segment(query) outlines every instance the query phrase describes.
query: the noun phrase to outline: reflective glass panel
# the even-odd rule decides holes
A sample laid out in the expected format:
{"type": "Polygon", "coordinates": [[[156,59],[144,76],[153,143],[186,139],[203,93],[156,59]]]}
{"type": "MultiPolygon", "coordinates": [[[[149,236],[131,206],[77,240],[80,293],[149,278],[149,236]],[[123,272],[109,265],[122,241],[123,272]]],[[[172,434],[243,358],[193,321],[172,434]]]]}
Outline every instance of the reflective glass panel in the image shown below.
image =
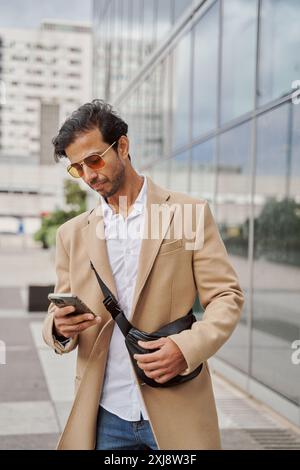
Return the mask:
{"type": "Polygon", "coordinates": [[[249,111],[254,108],[255,84],[256,54],[257,10],[257,0],[227,0],[223,2],[223,19],[222,64],[221,103],[221,119],[222,123],[229,121],[249,111]]]}

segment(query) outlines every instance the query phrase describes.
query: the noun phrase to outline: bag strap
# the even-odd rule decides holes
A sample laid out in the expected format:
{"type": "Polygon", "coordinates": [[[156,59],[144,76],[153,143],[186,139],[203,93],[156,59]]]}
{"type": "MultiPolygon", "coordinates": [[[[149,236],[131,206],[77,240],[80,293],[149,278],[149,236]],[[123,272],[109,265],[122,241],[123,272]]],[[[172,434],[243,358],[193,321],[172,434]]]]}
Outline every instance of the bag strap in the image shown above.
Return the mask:
{"type": "Polygon", "coordinates": [[[125,338],[133,326],[127,319],[117,300],[113,294],[104,282],[100,277],[94,266],[92,262],[90,261],[91,268],[94,272],[96,276],[99,285],[104,297],[103,303],[106,308],[109,312],[114,320],[117,324],[125,338]]]}

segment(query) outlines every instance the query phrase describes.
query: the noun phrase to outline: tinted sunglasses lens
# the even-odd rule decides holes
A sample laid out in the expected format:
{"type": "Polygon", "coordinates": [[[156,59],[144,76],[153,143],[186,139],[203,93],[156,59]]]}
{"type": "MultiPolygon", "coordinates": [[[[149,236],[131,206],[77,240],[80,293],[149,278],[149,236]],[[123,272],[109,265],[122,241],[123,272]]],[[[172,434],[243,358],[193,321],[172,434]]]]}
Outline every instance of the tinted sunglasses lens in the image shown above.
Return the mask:
{"type": "Polygon", "coordinates": [[[68,167],[68,171],[71,176],[75,178],[80,178],[82,176],[83,172],[81,165],[73,164],[68,167]]]}
{"type": "Polygon", "coordinates": [[[101,156],[97,155],[92,155],[88,157],[84,160],[84,161],[87,166],[92,169],[99,169],[104,167],[105,166],[105,162],[103,158],[101,156]]]}

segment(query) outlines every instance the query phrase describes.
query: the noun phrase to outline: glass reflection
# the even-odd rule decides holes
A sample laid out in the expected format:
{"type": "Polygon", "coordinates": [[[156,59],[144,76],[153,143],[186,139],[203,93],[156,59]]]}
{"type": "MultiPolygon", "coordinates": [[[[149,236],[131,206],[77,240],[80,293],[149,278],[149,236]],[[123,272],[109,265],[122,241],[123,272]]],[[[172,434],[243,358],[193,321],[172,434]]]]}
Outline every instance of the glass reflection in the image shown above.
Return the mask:
{"type": "Polygon", "coordinates": [[[216,180],[215,161],[215,139],[211,139],[192,148],[191,177],[191,185],[190,192],[193,197],[198,198],[203,198],[213,203],[214,197],[216,180]]]}
{"type": "Polygon", "coordinates": [[[253,109],[254,105],[255,72],[256,56],[256,38],[257,16],[257,0],[226,0],[223,4],[223,33],[222,76],[221,91],[222,95],[221,102],[221,119],[222,123],[229,121],[253,109]]]}
{"type": "Polygon", "coordinates": [[[155,164],[152,168],[152,172],[151,176],[156,184],[164,188],[168,188],[169,187],[170,159],[166,159],[168,160],[163,160],[155,164]]]}
{"type": "Polygon", "coordinates": [[[132,0],[132,14],[131,37],[131,45],[132,65],[130,73],[131,77],[135,73],[142,64],[142,33],[141,29],[142,19],[142,9],[143,3],[139,0],[132,0]]]}
{"type": "Polygon", "coordinates": [[[296,199],[299,203],[300,199],[300,106],[290,105],[289,114],[290,118],[289,139],[290,145],[288,148],[289,153],[287,161],[288,161],[287,167],[288,167],[287,175],[288,175],[287,182],[288,180],[287,196],[296,199]]]}
{"type": "Polygon", "coordinates": [[[184,12],[187,8],[191,6],[192,2],[192,0],[174,0],[174,21],[176,21],[184,12]]]}
{"type": "Polygon", "coordinates": [[[189,188],[189,172],[190,152],[184,152],[184,153],[177,155],[171,159],[170,166],[170,177],[169,186],[171,190],[182,192],[188,192],[189,188]]]}
{"type": "Polygon", "coordinates": [[[143,151],[143,161],[146,166],[153,160],[152,147],[151,133],[152,121],[152,110],[153,88],[153,77],[152,75],[146,78],[144,82],[143,91],[144,91],[143,96],[143,136],[144,140],[143,151]]]}
{"type": "Polygon", "coordinates": [[[143,52],[143,58],[150,54],[154,47],[155,43],[155,27],[156,5],[156,0],[144,0],[143,7],[143,17],[142,21],[143,23],[142,30],[143,52]]]}
{"type": "Polygon", "coordinates": [[[191,56],[191,34],[189,33],[181,39],[174,52],[173,57],[173,104],[172,108],[173,122],[173,131],[172,140],[173,148],[177,148],[186,144],[189,140],[190,124],[190,87],[189,87],[191,71],[190,72],[191,56]]]}
{"type": "Polygon", "coordinates": [[[287,94],[292,91],[292,82],[300,78],[300,59],[299,55],[300,43],[299,27],[300,21],[300,2],[293,0],[262,0],[261,4],[260,21],[260,47],[259,70],[259,79],[258,100],[261,105],[271,100],[287,94]]]}
{"type": "Polygon", "coordinates": [[[248,314],[248,258],[249,226],[251,195],[251,121],[224,133],[220,137],[220,152],[218,165],[217,188],[217,220],[222,238],[224,242],[233,265],[238,275],[240,283],[245,295],[245,303],[241,319],[229,342],[225,344],[219,352],[219,356],[245,372],[248,372],[249,347],[247,318],[248,314]]]}
{"type": "Polygon", "coordinates": [[[255,258],[253,276],[254,292],[253,296],[254,308],[253,330],[252,373],[254,377],[296,403],[300,404],[300,368],[295,366],[292,361],[292,342],[300,338],[300,242],[300,206],[298,197],[292,197],[288,190],[291,173],[288,168],[290,162],[289,155],[289,114],[293,106],[288,103],[261,116],[258,121],[255,209],[255,237],[254,252],[255,258]]]}
{"type": "Polygon", "coordinates": [[[156,41],[159,42],[167,33],[170,29],[172,24],[172,4],[171,0],[158,0],[157,10],[156,25],[156,41]]]}
{"type": "Polygon", "coordinates": [[[193,87],[193,120],[192,124],[193,134],[193,138],[197,138],[202,134],[216,127],[217,107],[218,62],[219,3],[216,3],[201,19],[195,29],[195,41],[193,54],[194,56],[193,64],[194,68],[193,87]]]}
{"type": "Polygon", "coordinates": [[[164,128],[164,124],[165,124],[163,107],[164,103],[164,93],[166,92],[165,85],[168,85],[165,82],[165,64],[161,64],[153,71],[153,92],[152,109],[151,113],[152,115],[151,128],[152,152],[152,158],[155,159],[164,157],[164,140],[166,136],[166,131],[164,128]]]}

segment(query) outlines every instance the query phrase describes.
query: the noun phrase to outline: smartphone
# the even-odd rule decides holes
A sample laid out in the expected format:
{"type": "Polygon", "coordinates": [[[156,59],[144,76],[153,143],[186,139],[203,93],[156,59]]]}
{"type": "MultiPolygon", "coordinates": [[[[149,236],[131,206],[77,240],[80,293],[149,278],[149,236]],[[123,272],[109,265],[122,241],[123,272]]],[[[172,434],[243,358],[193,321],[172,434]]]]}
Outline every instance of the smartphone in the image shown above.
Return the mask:
{"type": "Polygon", "coordinates": [[[90,313],[96,316],[84,303],[79,297],[70,293],[52,293],[48,294],[48,299],[58,307],[60,308],[68,306],[74,306],[75,308],[74,314],[90,313]]]}

